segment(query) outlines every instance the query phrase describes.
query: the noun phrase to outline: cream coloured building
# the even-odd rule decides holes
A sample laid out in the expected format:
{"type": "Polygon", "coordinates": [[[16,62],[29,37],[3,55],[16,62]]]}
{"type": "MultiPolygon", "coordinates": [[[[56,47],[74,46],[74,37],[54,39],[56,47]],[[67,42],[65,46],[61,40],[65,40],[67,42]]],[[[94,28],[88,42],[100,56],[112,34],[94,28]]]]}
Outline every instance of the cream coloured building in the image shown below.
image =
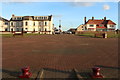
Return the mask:
{"type": "Polygon", "coordinates": [[[52,34],[53,32],[53,21],[52,17],[53,19],[52,15],[48,16],[18,16],[12,15],[12,18],[10,20],[10,31],[24,31],[28,33],[29,32],[39,32],[41,34],[52,34]]]}
{"type": "Polygon", "coordinates": [[[85,31],[85,27],[84,26],[86,25],[81,24],[83,25],[79,25],[77,28],[78,33],[80,31],[85,31]]]}
{"type": "Polygon", "coordinates": [[[9,31],[9,21],[8,20],[1,17],[0,18],[0,31],[9,31]]]}

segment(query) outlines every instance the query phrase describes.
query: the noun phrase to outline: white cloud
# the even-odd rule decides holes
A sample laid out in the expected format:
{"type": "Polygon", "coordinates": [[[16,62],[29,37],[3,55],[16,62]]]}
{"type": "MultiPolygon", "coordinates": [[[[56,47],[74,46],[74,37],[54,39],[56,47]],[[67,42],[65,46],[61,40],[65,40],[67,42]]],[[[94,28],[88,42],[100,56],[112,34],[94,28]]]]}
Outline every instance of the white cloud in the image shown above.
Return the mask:
{"type": "Polygon", "coordinates": [[[105,10],[109,10],[110,8],[110,6],[106,4],[104,5],[103,6],[104,11],[105,10]]]}
{"type": "Polygon", "coordinates": [[[93,6],[93,3],[91,2],[75,2],[74,1],[73,6],[81,6],[86,7],[93,6]]]}

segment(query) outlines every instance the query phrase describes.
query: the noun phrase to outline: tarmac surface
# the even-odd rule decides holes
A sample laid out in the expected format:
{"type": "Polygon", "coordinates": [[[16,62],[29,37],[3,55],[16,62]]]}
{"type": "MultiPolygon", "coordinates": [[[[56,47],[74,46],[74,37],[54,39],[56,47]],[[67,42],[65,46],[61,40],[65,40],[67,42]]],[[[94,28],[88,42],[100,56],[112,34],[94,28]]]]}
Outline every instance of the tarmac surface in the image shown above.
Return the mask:
{"type": "Polygon", "coordinates": [[[36,75],[39,70],[43,68],[55,69],[57,70],[66,71],[70,70],[74,68],[78,70],[80,73],[81,74],[85,74],[89,72],[92,72],[91,69],[92,68],[96,66],[100,67],[101,69],[101,73],[107,77],[105,78],[114,78],[118,77],[118,69],[119,71],[118,64],[118,39],[116,38],[109,38],[105,39],[101,38],[91,38],[78,36],[72,35],[32,35],[30,36],[25,36],[7,37],[3,37],[2,40],[2,68],[3,74],[1,75],[5,78],[17,78],[20,72],[22,67],[28,66],[30,67],[30,71],[34,74],[32,76],[34,79],[36,75]]]}

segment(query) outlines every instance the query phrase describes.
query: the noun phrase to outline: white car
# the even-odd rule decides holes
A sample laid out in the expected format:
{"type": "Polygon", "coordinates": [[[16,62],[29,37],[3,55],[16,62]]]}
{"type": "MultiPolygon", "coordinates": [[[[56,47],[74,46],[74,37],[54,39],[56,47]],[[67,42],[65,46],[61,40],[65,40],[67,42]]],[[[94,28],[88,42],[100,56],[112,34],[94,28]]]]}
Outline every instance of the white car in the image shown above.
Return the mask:
{"type": "Polygon", "coordinates": [[[67,31],[67,34],[72,34],[72,32],[71,31],[67,31]]]}

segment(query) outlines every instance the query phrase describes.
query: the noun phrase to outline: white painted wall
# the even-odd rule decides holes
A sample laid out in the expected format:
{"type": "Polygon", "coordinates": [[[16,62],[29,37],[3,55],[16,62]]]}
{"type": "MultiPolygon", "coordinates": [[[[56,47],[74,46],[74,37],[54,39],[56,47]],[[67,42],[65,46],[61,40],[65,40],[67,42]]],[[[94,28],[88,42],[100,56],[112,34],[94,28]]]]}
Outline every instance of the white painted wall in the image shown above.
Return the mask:
{"type": "MultiPolygon", "coordinates": [[[[13,28],[15,32],[16,28],[16,27],[20,27],[23,28],[24,31],[35,31],[33,30],[37,31],[42,30],[40,31],[45,31],[46,28],[46,31],[51,31],[50,34],[52,34],[53,30],[53,21],[51,18],[51,21],[43,21],[45,20],[41,21],[37,21],[30,20],[26,20],[19,22],[21,21],[10,21],[10,29],[13,28]],[[11,26],[11,22],[13,22],[13,26],[11,26]],[[27,21],[28,25],[26,27],[26,23],[27,21]],[[41,22],[43,24],[40,25],[39,23],[41,22]],[[47,22],[47,25],[45,25],[45,22],[47,22]],[[34,24],[35,21],[35,26],[34,24]],[[26,28],[27,28],[27,29],[26,30],[26,28]]],[[[47,18],[49,17],[47,16],[46,16],[47,18]]],[[[37,17],[39,17],[38,15],[37,17]]],[[[43,17],[44,17],[44,16],[43,15],[43,17]]]]}
{"type": "Polygon", "coordinates": [[[87,30],[89,29],[87,28],[94,28],[93,32],[94,31],[96,31],[96,24],[86,24],[87,30]],[[92,25],[93,25],[93,27],[89,26],[92,25]]]}
{"type": "Polygon", "coordinates": [[[9,27],[9,23],[6,21],[8,24],[8,25],[5,25],[5,21],[0,20],[0,31],[5,31],[6,27],[8,30],[9,27]]]}
{"type": "Polygon", "coordinates": [[[108,24],[107,27],[109,29],[115,29],[116,27],[116,25],[113,26],[115,27],[110,27],[110,24],[108,24]]]}

